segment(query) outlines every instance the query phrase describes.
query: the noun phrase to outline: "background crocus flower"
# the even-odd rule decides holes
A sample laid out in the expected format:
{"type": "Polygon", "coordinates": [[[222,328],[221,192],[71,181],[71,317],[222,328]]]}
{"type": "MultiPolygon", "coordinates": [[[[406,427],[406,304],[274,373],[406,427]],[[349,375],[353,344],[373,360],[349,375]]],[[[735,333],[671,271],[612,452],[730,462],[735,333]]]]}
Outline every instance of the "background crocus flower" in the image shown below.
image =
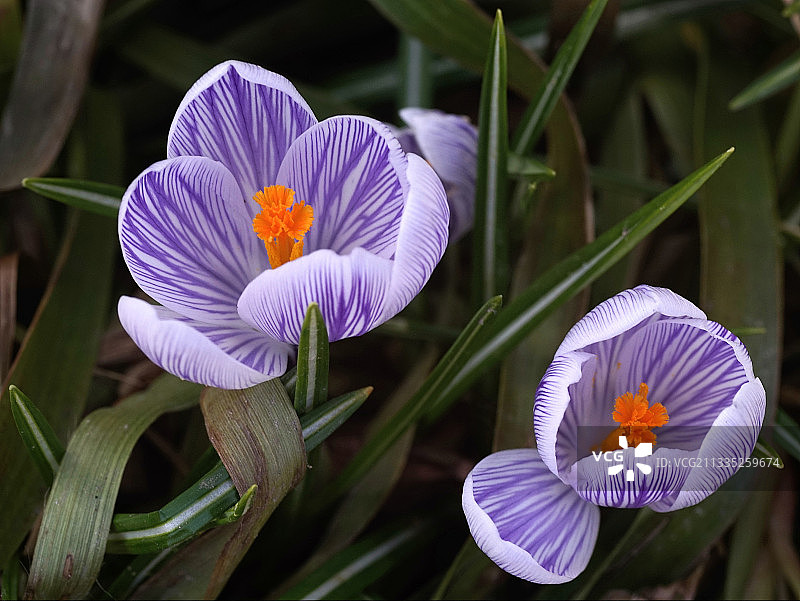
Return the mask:
{"type": "Polygon", "coordinates": [[[478,132],[476,127],[470,123],[467,117],[450,114],[434,109],[426,109],[407,107],[399,111],[400,116],[409,128],[395,131],[404,151],[422,155],[431,165],[444,183],[450,209],[449,241],[453,244],[471,229],[474,221],[475,185],[477,157],[478,132]]]}
{"type": "Polygon", "coordinates": [[[575,578],[585,567],[593,551],[599,524],[598,505],[616,507],[648,507],[661,512],[677,510],[698,503],[726,481],[752,452],[763,421],[766,395],[760,380],[754,376],[749,355],[740,341],[690,302],[666,289],[641,286],[621,293],[597,306],[571,329],[557,351],[535,394],[534,420],[537,448],[500,451],[479,462],[465,481],[462,502],[471,532],[480,548],[502,568],[515,575],[538,583],[561,583],[575,578]],[[630,436],[653,446],[651,456],[637,457],[633,444],[621,448],[619,436],[630,436]],[[615,470],[602,452],[614,448],[623,462],[615,470]]]}
{"type": "Polygon", "coordinates": [[[118,226],[123,256],[136,283],[162,307],[129,297],[119,299],[121,324],[152,361],[181,378],[222,388],[243,388],[282,374],[299,336],[305,312],[312,301],[319,304],[332,341],[363,334],[398,313],[422,288],[446,248],[449,211],[443,186],[431,166],[415,154],[406,154],[387,126],[366,117],[342,116],[318,122],[306,102],[287,79],[254,65],[229,60],[212,69],[197,81],[182,100],[170,128],[166,159],[149,167],[130,186],[123,197],[118,226]]]}

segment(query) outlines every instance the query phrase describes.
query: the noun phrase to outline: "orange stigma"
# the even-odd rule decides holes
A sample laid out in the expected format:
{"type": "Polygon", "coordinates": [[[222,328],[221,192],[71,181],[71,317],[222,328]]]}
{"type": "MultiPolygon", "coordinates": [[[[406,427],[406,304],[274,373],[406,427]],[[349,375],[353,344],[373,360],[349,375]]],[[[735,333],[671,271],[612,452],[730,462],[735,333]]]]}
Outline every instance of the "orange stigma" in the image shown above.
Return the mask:
{"type": "Polygon", "coordinates": [[[665,425],[670,420],[665,407],[660,403],[655,403],[650,407],[647,397],[648,393],[648,387],[645,383],[641,383],[635,397],[630,391],[616,398],[612,416],[615,422],[621,424],[602,442],[601,451],[611,451],[619,449],[619,436],[626,436],[629,447],[634,447],[641,443],[649,442],[655,444],[656,436],[650,429],[665,425]]]}
{"type": "Polygon", "coordinates": [[[263,209],[253,220],[253,228],[258,237],[264,241],[270,266],[274,269],[303,255],[303,239],[313,223],[313,208],[302,201],[294,202],[294,190],[281,185],[266,186],[262,191],[257,192],[253,198],[263,209]]]}

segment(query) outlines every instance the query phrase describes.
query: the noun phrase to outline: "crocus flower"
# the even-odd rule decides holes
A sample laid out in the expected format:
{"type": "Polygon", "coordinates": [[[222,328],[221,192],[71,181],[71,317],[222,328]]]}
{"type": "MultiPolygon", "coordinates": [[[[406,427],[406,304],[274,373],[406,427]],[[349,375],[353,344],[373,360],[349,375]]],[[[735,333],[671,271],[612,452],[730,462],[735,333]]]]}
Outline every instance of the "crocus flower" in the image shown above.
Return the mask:
{"type": "Polygon", "coordinates": [[[474,219],[475,185],[477,161],[478,130],[466,117],[450,114],[434,109],[426,109],[407,107],[399,111],[400,117],[408,127],[395,132],[404,150],[421,155],[429,162],[441,179],[446,189],[450,212],[449,242],[453,243],[462,237],[472,227],[474,219]]]}
{"type": "Polygon", "coordinates": [[[120,298],[118,310],[123,327],[151,360],[181,378],[221,388],[244,388],[282,374],[297,342],[309,304],[318,302],[332,341],[363,334],[398,313],[420,291],[446,248],[449,213],[444,188],[431,166],[419,156],[405,153],[387,126],[370,118],[340,115],[320,122],[288,79],[253,65],[230,60],[213,68],[191,87],[178,108],[168,136],[167,159],[148,167],[127,189],[120,209],[118,227],[123,256],[136,283],[161,306],[128,297],[120,298]]]}
{"type": "Polygon", "coordinates": [[[691,303],[667,289],[642,286],[621,293],[597,306],[571,329],[557,351],[535,394],[534,427],[537,449],[516,449],[497,452],[478,463],[464,483],[462,503],[472,534],[480,548],[503,569],[519,577],[539,583],[561,583],[575,578],[586,566],[595,545],[599,523],[598,505],[623,508],[646,506],[658,512],[673,511],[698,503],[725,482],[752,452],[763,421],[766,395],[760,380],[754,376],[750,358],[741,341],[691,303]]]}

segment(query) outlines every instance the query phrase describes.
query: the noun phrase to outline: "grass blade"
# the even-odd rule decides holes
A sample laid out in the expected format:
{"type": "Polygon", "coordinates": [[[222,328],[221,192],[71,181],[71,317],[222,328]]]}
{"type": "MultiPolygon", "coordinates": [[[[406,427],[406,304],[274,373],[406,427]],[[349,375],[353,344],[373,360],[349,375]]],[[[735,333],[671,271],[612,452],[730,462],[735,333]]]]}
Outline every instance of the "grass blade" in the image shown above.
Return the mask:
{"type": "Polygon", "coordinates": [[[545,128],[546,124],[578,62],[607,4],[607,0],[592,0],[559,49],[538,90],[525,112],[511,142],[511,150],[520,155],[528,154],[532,150],[545,128]]]}
{"type": "Polygon", "coordinates": [[[502,14],[498,9],[492,32],[482,85],[478,124],[478,149],[475,191],[475,222],[473,232],[473,301],[476,306],[487,298],[506,292],[508,276],[507,206],[508,202],[507,185],[508,126],[506,91],[507,73],[506,45],[502,14]]]}
{"type": "Polygon", "coordinates": [[[17,387],[12,385],[9,390],[10,394],[12,414],[20,434],[26,447],[49,488],[51,485],[65,452],[64,446],[44,416],[29,399],[17,387]]]}
{"type": "Polygon", "coordinates": [[[282,499],[301,479],[306,467],[306,456],[299,422],[290,400],[278,378],[245,390],[223,390],[208,388],[200,401],[209,437],[242,496],[255,484],[259,485],[249,510],[237,522],[210,530],[181,548],[135,591],[134,596],[142,598],[216,598],[268,518],[282,499]]]}
{"type": "Polygon", "coordinates": [[[437,393],[439,402],[445,402],[462,393],[478,376],[504,356],[528,333],[555,309],[603,273],[695,193],[706,180],[726,161],[734,150],[729,149],[654,199],[593,242],[550,269],[509,304],[473,345],[468,359],[437,393]]]}
{"type": "Polygon", "coordinates": [[[337,599],[354,598],[370,584],[430,537],[434,527],[428,523],[427,528],[421,524],[399,529],[394,526],[377,533],[339,553],[300,583],[282,594],[280,599],[337,599]]]}
{"type": "Polygon", "coordinates": [[[303,324],[298,347],[297,370],[297,377],[294,395],[294,406],[299,415],[307,413],[327,399],[328,393],[329,347],[327,330],[318,304],[312,303],[308,308],[303,324]]]}
{"type": "Polygon", "coordinates": [[[361,479],[408,427],[425,414],[428,418],[434,418],[447,408],[448,404],[442,401],[437,392],[468,358],[468,349],[470,344],[484,327],[494,318],[502,302],[500,297],[495,297],[487,302],[474,316],[425,382],[421,388],[395,416],[392,420],[372,436],[337,478],[315,502],[314,508],[319,509],[342,494],[361,479]]]}
{"type": "Polygon", "coordinates": [[[24,187],[45,197],[80,209],[108,217],[116,218],[124,191],[122,187],[104,183],[63,178],[26,178],[21,181],[24,187]]]}
{"type": "Polygon", "coordinates": [[[401,35],[400,44],[400,61],[401,83],[399,90],[398,107],[419,107],[424,108],[431,107],[433,103],[433,79],[431,73],[431,58],[430,53],[421,41],[408,35],[401,35]]]}
{"type": "Polygon", "coordinates": [[[339,396],[327,402],[299,418],[307,453],[318,446],[356,411],[370,395],[373,387],[367,387],[339,396]]]}
{"type": "Polygon", "coordinates": [[[730,100],[729,107],[733,111],[738,111],[769,97],[800,80],[800,52],[797,52],[786,59],[756,79],[730,100]]]}
{"type": "Polygon", "coordinates": [[[94,584],[101,565],[112,518],[113,507],[127,458],[142,432],[162,413],[182,409],[196,403],[201,386],[178,380],[165,374],[146,391],[132,396],[114,407],[99,409],[83,420],[70,440],[45,506],[40,533],[34,553],[28,585],[29,595],[42,598],[84,597],[94,584]]]}

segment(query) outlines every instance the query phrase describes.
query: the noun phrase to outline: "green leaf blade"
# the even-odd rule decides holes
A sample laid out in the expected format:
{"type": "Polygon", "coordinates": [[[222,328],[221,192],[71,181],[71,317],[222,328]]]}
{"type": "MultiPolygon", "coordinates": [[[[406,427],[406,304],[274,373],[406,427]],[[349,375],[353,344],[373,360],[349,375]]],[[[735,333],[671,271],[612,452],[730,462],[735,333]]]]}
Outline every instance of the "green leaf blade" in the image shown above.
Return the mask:
{"type": "Polygon", "coordinates": [[[756,79],[730,100],[729,107],[731,111],[739,111],[771,96],[800,80],[800,52],[796,52],[781,63],[756,79]]]}
{"type": "Polygon", "coordinates": [[[495,363],[558,306],[603,273],[694,194],[728,158],[733,152],[732,147],[654,199],[591,243],[552,268],[509,304],[475,344],[469,359],[438,394],[443,398],[448,399],[463,392],[484,370],[495,363]]]}
{"type": "Polygon", "coordinates": [[[328,333],[321,312],[317,303],[312,303],[308,308],[303,324],[298,347],[297,370],[297,378],[294,396],[294,407],[301,416],[327,400],[328,391],[329,345],[328,333]]]}
{"type": "Polygon", "coordinates": [[[506,94],[507,80],[507,53],[502,14],[498,10],[493,27],[481,93],[478,124],[478,149],[475,191],[475,222],[473,232],[474,247],[473,258],[473,299],[476,306],[488,298],[506,291],[508,276],[507,203],[508,123],[506,94]]]}
{"type": "Polygon", "coordinates": [[[113,218],[117,217],[124,189],[118,186],[98,182],[60,178],[26,178],[21,181],[24,187],[45,197],[82,210],[113,218]]]}
{"type": "Polygon", "coordinates": [[[64,446],[44,416],[25,394],[21,392],[17,387],[12,385],[9,390],[10,394],[12,414],[18,430],[37,467],[45,480],[47,487],[51,485],[65,452],[64,446]]]}
{"type": "Polygon", "coordinates": [[[511,144],[512,151],[520,155],[528,154],[535,145],[545,128],[547,122],[571,76],[607,4],[607,0],[593,0],[586,9],[559,49],[537,92],[522,118],[520,124],[514,134],[511,144]]]}
{"type": "Polygon", "coordinates": [[[28,586],[31,595],[46,598],[81,597],[86,595],[96,580],[102,561],[112,519],[113,508],[125,464],[134,444],[147,426],[164,412],[178,410],[196,403],[200,386],[178,380],[171,376],[164,376],[146,391],[133,396],[112,408],[99,409],[83,420],[71,439],[56,477],[43,514],[42,525],[33,558],[28,586]]]}

